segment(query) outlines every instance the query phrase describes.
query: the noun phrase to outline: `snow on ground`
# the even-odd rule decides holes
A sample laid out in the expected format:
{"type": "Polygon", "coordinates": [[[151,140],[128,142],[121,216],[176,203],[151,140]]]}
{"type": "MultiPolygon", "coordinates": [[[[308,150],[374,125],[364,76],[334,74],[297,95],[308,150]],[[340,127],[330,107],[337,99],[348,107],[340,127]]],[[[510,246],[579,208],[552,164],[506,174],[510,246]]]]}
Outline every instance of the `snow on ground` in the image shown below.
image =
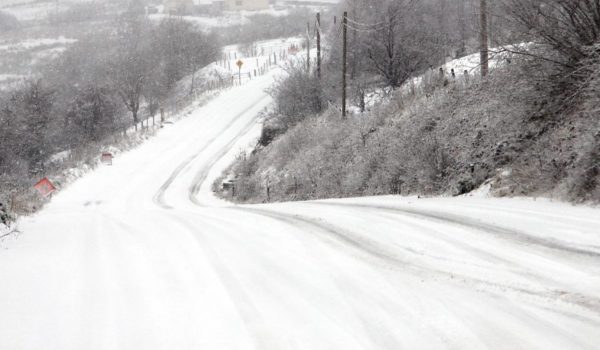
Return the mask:
{"type": "MultiPolygon", "coordinates": [[[[281,9],[281,10],[270,8],[270,9],[254,11],[241,11],[223,12],[223,14],[219,16],[195,16],[189,15],[181,16],[177,16],[178,19],[182,19],[195,24],[199,27],[204,29],[215,28],[219,28],[240,25],[249,23],[249,17],[261,14],[275,16],[284,16],[289,13],[289,9],[281,9]]],[[[152,14],[147,17],[154,21],[160,21],[171,16],[172,15],[161,13],[156,14],[152,14]]]]}
{"type": "Polygon", "coordinates": [[[68,9],[74,4],[89,2],[91,0],[0,0],[0,10],[14,15],[19,21],[38,21],[47,19],[49,17],[54,15],[58,12],[62,12],[68,9]]]}
{"type": "MultiPolygon", "coordinates": [[[[301,4],[302,0],[295,4],[283,4],[269,7],[269,9],[248,11],[247,10],[235,11],[223,11],[221,15],[217,16],[203,15],[188,15],[178,16],[176,17],[195,24],[199,27],[204,29],[217,28],[242,25],[249,23],[249,17],[258,15],[285,16],[289,14],[291,9],[298,7],[307,8],[316,11],[321,11],[337,3],[339,1],[322,1],[320,5],[311,5],[301,4]]],[[[160,21],[173,15],[164,13],[165,7],[159,7],[159,13],[149,15],[148,17],[154,21],[160,21]]]]}
{"type": "MultiPolygon", "coordinates": [[[[471,76],[477,73],[476,71],[480,69],[480,54],[476,53],[457,59],[451,61],[442,66],[447,74],[453,69],[457,75],[463,74],[466,70],[471,76]]],[[[525,50],[532,45],[530,44],[524,44],[512,45],[505,48],[503,47],[491,48],[489,52],[489,67],[492,69],[501,66],[510,60],[513,54],[506,50],[513,51],[525,50]]]]}
{"type": "MultiPolygon", "coordinates": [[[[52,15],[56,13],[57,8],[56,2],[30,2],[32,3],[14,5],[10,7],[1,8],[1,10],[10,14],[16,17],[20,21],[37,21],[45,19],[52,15]]],[[[59,3],[58,12],[66,9],[59,3]]]]}
{"type": "Polygon", "coordinates": [[[13,89],[18,87],[28,79],[28,75],[6,74],[0,74],[0,91],[10,91],[13,89]]]}
{"type": "Polygon", "coordinates": [[[98,168],[56,195],[44,210],[21,221],[19,238],[1,241],[0,263],[0,349],[402,349],[596,349],[600,341],[600,209],[529,199],[451,198],[418,199],[392,196],[307,202],[236,206],[214,199],[208,187],[237,152],[254,140],[261,127],[256,117],[272,102],[266,91],[281,72],[275,70],[226,91],[175,124],[166,127],[140,147],[114,158],[114,165],[98,168]]]}
{"type": "Polygon", "coordinates": [[[14,80],[18,80],[24,78],[20,75],[12,74],[0,74],[0,82],[10,81],[14,80]]]}
{"type": "Polygon", "coordinates": [[[258,41],[249,45],[230,45],[223,47],[221,59],[199,72],[199,76],[203,76],[210,81],[217,81],[221,79],[231,79],[236,85],[241,81],[243,83],[263,74],[269,70],[273,66],[289,60],[292,60],[294,56],[300,56],[300,53],[294,53],[289,49],[301,47],[304,40],[299,37],[286,38],[258,41]],[[242,64],[241,68],[237,65],[240,60],[242,64]]]}
{"type": "Polygon", "coordinates": [[[59,57],[65,51],[69,45],[73,44],[76,40],[61,36],[56,38],[46,38],[28,39],[19,41],[11,40],[7,40],[0,42],[0,90],[9,90],[20,85],[24,81],[34,75],[30,68],[39,63],[45,63],[49,60],[59,57]]]}
{"type": "Polygon", "coordinates": [[[42,47],[57,46],[63,47],[76,42],[76,39],[65,38],[64,36],[60,36],[57,38],[47,38],[29,39],[25,40],[15,43],[4,43],[0,45],[0,51],[13,52],[17,52],[35,49],[42,47]]]}
{"type": "MultiPolygon", "coordinates": [[[[221,16],[217,17],[201,16],[177,16],[178,19],[182,19],[189,22],[196,24],[199,28],[206,29],[214,28],[225,27],[247,23],[247,18],[239,16],[221,16]]],[[[170,17],[170,15],[164,14],[152,14],[148,16],[152,21],[160,22],[165,19],[170,17]]]]}
{"type": "MultiPolygon", "coordinates": [[[[422,75],[414,78],[405,83],[402,88],[407,92],[414,88],[418,88],[422,86],[424,81],[427,84],[438,84],[441,77],[450,81],[453,79],[451,74],[454,70],[456,80],[464,82],[480,75],[480,53],[475,53],[457,59],[451,60],[438,67],[432,67],[422,75]],[[440,68],[443,72],[443,76],[440,75],[440,68]]],[[[513,54],[508,51],[517,51],[527,49],[530,44],[520,44],[512,46],[492,48],[489,52],[489,66],[490,70],[494,69],[508,63],[513,54]]]]}

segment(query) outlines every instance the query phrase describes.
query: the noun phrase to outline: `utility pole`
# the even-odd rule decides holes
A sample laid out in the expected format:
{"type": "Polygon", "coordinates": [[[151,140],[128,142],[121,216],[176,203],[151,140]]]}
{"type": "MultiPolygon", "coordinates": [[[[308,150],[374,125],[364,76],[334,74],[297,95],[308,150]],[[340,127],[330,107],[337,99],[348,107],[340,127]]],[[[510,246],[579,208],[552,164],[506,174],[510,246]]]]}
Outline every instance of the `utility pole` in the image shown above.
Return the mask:
{"type": "MultiPolygon", "coordinates": [[[[352,39],[351,43],[352,47],[351,58],[350,81],[354,81],[356,77],[357,55],[357,31],[353,29],[352,34],[352,39]]],[[[357,18],[357,1],[353,1],[353,6],[351,14],[354,20],[358,19],[357,18]]]]}
{"type": "Polygon", "coordinates": [[[317,41],[317,75],[320,80],[321,77],[321,38],[320,17],[320,13],[317,13],[317,41]]]}
{"type": "Polygon", "coordinates": [[[343,73],[342,84],[342,118],[346,119],[346,108],[347,90],[346,92],[347,86],[347,12],[344,12],[343,17],[343,56],[342,69],[343,73]]]}
{"type": "Polygon", "coordinates": [[[310,22],[307,22],[307,31],[306,33],[307,37],[306,41],[307,57],[307,72],[310,73],[310,22]]]}
{"type": "Polygon", "coordinates": [[[488,27],[487,25],[488,37],[488,47],[493,47],[494,43],[494,3],[492,2],[491,4],[487,6],[486,11],[488,13],[487,17],[488,27]]]}
{"type": "Polygon", "coordinates": [[[461,53],[461,56],[465,55],[466,51],[466,37],[465,16],[465,5],[464,0],[459,0],[458,3],[458,9],[459,25],[460,29],[461,45],[460,49],[461,53]]]}
{"type": "Polygon", "coordinates": [[[487,8],[487,0],[480,0],[480,57],[481,73],[482,77],[487,76],[489,69],[489,61],[488,38],[488,31],[487,8]]]}

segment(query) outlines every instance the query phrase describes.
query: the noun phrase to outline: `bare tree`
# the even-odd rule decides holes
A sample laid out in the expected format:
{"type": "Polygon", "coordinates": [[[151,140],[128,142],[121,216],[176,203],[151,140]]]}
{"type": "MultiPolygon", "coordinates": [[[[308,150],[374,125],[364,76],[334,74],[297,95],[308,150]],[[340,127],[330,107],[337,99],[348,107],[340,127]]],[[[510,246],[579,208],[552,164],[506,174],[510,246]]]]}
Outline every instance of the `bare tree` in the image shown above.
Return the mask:
{"type": "Polygon", "coordinates": [[[562,65],[573,68],[589,54],[586,48],[596,44],[600,38],[600,2],[595,0],[505,0],[505,8],[517,22],[535,38],[539,39],[541,43],[548,45],[565,58],[562,65]]]}
{"type": "Polygon", "coordinates": [[[131,112],[134,125],[137,131],[137,125],[139,121],[138,115],[143,94],[144,87],[152,70],[152,55],[147,34],[148,26],[144,20],[139,18],[124,18],[119,23],[117,45],[114,60],[112,64],[111,70],[114,86],[126,108],[131,112]]]}

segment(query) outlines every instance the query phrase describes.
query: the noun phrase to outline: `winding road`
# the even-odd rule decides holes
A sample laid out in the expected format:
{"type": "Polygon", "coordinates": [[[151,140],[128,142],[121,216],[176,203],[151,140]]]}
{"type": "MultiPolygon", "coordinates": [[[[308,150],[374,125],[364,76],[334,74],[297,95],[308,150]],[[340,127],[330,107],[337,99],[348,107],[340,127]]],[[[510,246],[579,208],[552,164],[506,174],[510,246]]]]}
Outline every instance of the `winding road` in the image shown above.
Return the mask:
{"type": "Polygon", "coordinates": [[[0,241],[0,350],[46,349],[400,349],[598,349],[600,342],[600,210],[544,200],[479,198],[475,197],[420,199],[394,196],[260,205],[233,205],[211,196],[212,181],[260,134],[260,112],[272,102],[266,91],[275,80],[276,71],[225,92],[132,150],[116,157],[113,167],[100,167],[60,192],[42,212],[21,221],[21,236],[0,241]]]}

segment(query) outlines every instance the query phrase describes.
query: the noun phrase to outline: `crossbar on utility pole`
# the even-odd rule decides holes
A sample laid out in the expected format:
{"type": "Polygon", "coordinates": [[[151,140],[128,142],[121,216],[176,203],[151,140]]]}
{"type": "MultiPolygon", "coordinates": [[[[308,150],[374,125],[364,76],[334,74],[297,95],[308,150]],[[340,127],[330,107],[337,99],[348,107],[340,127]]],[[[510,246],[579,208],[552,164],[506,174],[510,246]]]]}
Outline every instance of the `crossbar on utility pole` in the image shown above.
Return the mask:
{"type": "Polygon", "coordinates": [[[320,17],[320,13],[317,13],[317,24],[316,22],[317,30],[317,75],[320,80],[321,77],[321,28],[320,26],[321,22],[320,17]]]}
{"type": "Polygon", "coordinates": [[[348,20],[347,16],[347,12],[344,12],[343,17],[343,50],[342,69],[343,73],[342,82],[342,117],[345,118],[346,116],[346,112],[347,86],[347,20],[348,20]]]}

